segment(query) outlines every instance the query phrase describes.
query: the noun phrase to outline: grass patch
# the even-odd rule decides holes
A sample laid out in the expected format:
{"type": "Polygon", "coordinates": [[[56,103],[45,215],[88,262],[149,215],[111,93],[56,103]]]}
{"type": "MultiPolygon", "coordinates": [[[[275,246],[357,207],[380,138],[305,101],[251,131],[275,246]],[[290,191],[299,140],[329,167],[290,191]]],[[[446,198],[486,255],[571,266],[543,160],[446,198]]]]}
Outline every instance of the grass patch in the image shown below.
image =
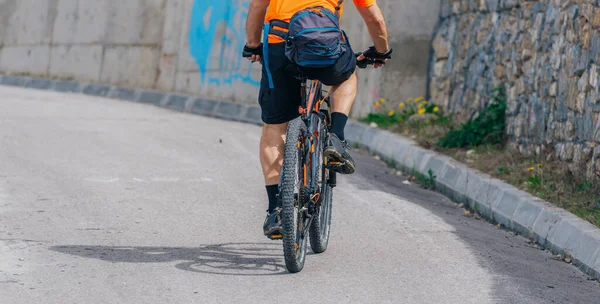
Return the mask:
{"type": "Polygon", "coordinates": [[[450,149],[443,151],[454,158],[467,164],[472,167],[489,174],[533,195],[534,195],[565,209],[600,227],[600,185],[579,176],[575,176],[563,165],[533,156],[523,156],[508,149],[497,146],[488,145],[474,148],[471,152],[459,149],[450,149]]]}
{"type": "MultiPolygon", "coordinates": [[[[439,107],[420,98],[402,103],[394,110],[387,109],[385,99],[375,103],[377,111],[361,120],[366,123],[375,123],[380,127],[411,138],[425,148],[432,149],[450,156],[476,169],[489,174],[533,195],[559,206],[600,227],[600,183],[588,180],[580,176],[573,175],[563,163],[549,161],[536,156],[525,156],[510,150],[504,144],[504,112],[506,108],[504,91],[500,89],[494,91],[493,101],[478,117],[462,124],[455,122],[452,116],[446,116],[439,112],[439,107]]],[[[435,177],[432,172],[427,176],[413,170],[412,180],[426,188],[435,188],[435,177]]]]}

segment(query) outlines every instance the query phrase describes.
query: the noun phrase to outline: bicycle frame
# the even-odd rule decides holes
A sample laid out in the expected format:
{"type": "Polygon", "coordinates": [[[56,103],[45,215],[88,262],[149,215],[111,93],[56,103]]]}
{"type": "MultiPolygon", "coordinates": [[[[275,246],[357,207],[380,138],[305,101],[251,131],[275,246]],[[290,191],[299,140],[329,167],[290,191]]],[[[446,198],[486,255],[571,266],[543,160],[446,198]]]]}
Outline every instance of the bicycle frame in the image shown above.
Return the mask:
{"type": "MultiPolygon", "coordinates": [[[[327,140],[330,124],[330,100],[328,92],[323,96],[322,83],[317,80],[308,81],[303,78],[302,85],[302,104],[299,108],[301,118],[307,126],[308,136],[304,141],[305,152],[304,165],[304,175],[303,186],[309,190],[310,196],[308,203],[309,206],[320,207],[320,195],[323,190],[317,184],[318,174],[324,174],[327,167],[327,159],[323,156],[321,147],[325,146],[321,140],[327,140]],[[322,108],[323,103],[327,104],[327,109],[322,108]],[[309,168],[310,175],[306,173],[309,168]],[[308,179],[309,175],[310,176],[310,185],[308,179]],[[322,163],[323,167],[319,167],[322,163]]],[[[335,187],[336,179],[336,173],[330,170],[327,177],[323,175],[323,179],[328,178],[327,182],[332,188],[335,187]]]]}

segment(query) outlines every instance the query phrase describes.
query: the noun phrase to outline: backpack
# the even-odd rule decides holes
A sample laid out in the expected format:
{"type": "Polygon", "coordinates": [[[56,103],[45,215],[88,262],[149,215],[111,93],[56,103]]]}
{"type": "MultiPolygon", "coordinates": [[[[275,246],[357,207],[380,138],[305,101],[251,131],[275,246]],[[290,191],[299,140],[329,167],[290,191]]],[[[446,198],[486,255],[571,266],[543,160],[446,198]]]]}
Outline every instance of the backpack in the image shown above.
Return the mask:
{"type": "Polygon", "coordinates": [[[339,10],[344,0],[339,0],[335,14],[325,7],[313,7],[302,10],[293,15],[289,22],[288,33],[286,40],[285,53],[290,61],[302,67],[321,68],[328,67],[334,65],[347,48],[345,36],[339,25],[339,10]]]}

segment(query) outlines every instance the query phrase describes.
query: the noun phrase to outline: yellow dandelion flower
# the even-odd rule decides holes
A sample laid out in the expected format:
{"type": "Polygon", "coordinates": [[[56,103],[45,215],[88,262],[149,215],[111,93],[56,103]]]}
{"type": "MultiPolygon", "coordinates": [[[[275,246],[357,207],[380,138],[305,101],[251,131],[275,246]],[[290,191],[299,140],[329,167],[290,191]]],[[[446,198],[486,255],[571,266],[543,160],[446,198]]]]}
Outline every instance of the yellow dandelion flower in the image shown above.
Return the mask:
{"type": "Polygon", "coordinates": [[[423,101],[423,104],[426,105],[428,104],[428,101],[423,101]]]}
{"type": "Polygon", "coordinates": [[[439,113],[439,109],[440,110],[438,106],[437,106],[433,108],[433,111],[437,113],[438,111],[439,113]]]}
{"type": "Polygon", "coordinates": [[[418,109],[422,109],[423,108],[423,104],[418,104],[418,109]]]}
{"type": "Polygon", "coordinates": [[[413,98],[407,98],[409,99],[406,101],[411,102],[413,101],[413,98]]]}
{"type": "Polygon", "coordinates": [[[535,168],[534,167],[530,167],[529,169],[528,167],[528,171],[530,171],[530,172],[535,170],[535,168]]]}
{"type": "Polygon", "coordinates": [[[378,101],[382,104],[383,104],[387,101],[386,100],[382,98],[378,101]]]}
{"type": "Polygon", "coordinates": [[[395,115],[395,111],[392,110],[388,112],[388,116],[394,116],[395,115]]]}
{"type": "Polygon", "coordinates": [[[416,99],[415,98],[415,102],[419,102],[424,101],[424,97],[421,96],[416,99]]]}
{"type": "Polygon", "coordinates": [[[405,107],[405,103],[403,102],[399,104],[399,108],[404,108],[405,107]]]}
{"type": "Polygon", "coordinates": [[[418,111],[419,116],[420,115],[425,113],[426,111],[426,109],[422,108],[421,107],[418,111]]]}
{"type": "Polygon", "coordinates": [[[541,162],[540,164],[537,165],[540,169],[542,166],[541,162]]]}
{"type": "Polygon", "coordinates": [[[379,102],[375,102],[374,105],[376,107],[380,107],[380,103],[379,102]]]}

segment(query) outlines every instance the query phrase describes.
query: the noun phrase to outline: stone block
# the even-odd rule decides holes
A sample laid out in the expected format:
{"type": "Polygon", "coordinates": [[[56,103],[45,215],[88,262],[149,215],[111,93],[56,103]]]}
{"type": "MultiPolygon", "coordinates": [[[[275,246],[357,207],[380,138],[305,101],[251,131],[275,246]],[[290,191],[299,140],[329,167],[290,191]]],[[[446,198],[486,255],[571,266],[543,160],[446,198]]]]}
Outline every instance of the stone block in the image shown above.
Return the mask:
{"type": "Polygon", "coordinates": [[[523,202],[515,212],[513,219],[514,229],[519,233],[530,238],[534,238],[533,226],[543,209],[552,206],[547,203],[537,198],[530,196],[530,198],[523,201],[523,202]]]}
{"type": "Polygon", "coordinates": [[[416,170],[419,172],[424,173],[422,169],[425,165],[427,161],[431,156],[432,155],[429,151],[424,149],[420,147],[413,147],[415,148],[410,156],[410,158],[408,162],[407,161],[408,165],[412,164],[412,169],[416,170]]]}
{"type": "Polygon", "coordinates": [[[348,141],[357,143],[361,140],[360,139],[366,128],[370,128],[364,124],[352,121],[348,121],[345,131],[345,135],[348,141]]]}
{"type": "MultiPolygon", "coordinates": [[[[165,12],[163,6],[163,0],[128,0],[126,1],[109,1],[106,36],[106,42],[117,44],[153,44],[158,45],[161,41],[165,12]]],[[[97,1],[99,2],[108,2],[106,1],[97,1]]]]}
{"type": "Polygon", "coordinates": [[[107,20],[110,13],[109,10],[110,3],[116,3],[123,4],[130,1],[97,1],[75,0],[58,0],[56,15],[56,19],[53,28],[53,43],[60,44],[99,44],[105,42],[107,24],[107,20]]]}
{"type": "MultiPolygon", "coordinates": [[[[52,36],[52,27],[53,17],[50,13],[51,5],[55,2],[52,0],[20,0],[16,1],[5,1],[1,6],[0,19],[2,28],[0,32],[4,32],[3,39],[5,45],[40,45],[49,43],[52,36]]],[[[0,41],[1,46],[3,41],[0,41]]]]}
{"type": "Polygon", "coordinates": [[[186,103],[186,101],[190,98],[189,96],[173,94],[168,97],[166,102],[164,106],[170,109],[172,109],[178,111],[183,111],[185,107],[186,103]]]}
{"type": "Polygon", "coordinates": [[[190,9],[183,3],[187,0],[170,0],[166,2],[164,21],[162,31],[162,52],[165,54],[175,54],[179,51],[181,39],[185,39],[182,24],[184,22],[189,22],[186,12],[190,9]],[[184,20],[182,20],[182,16],[186,16],[184,20]]]}
{"type": "Polygon", "coordinates": [[[109,94],[108,97],[112,98],[121,99],[119,100],[135,101],[136,99],[136,91],[133,89],[119,87],[115,87],[109,94]]]}
{"type": "Polygon", "coordinates": [[[428,176],[428,170],[425,169],[428,163],[431,158],[435,157],[435,153],[432,152],[424,149],[422,149],[422,153],[421,154],[417,154],[415,158],[415,163],[417,164],[414,169],[426,176],[428,176]]]}
{"type": "Polygon", "coordinates": [[[358,142],[362,145],[367,146],[365,147],[370,147],[374,137],[378,132],[379,130],[378,128],[368,127],[366,127],[362,133],[360,138],[358,142]]]}
{"type": "Polygon", "coordinates": [[[55,91],[64,92],[78,93],[82,91],[82,86],[80,83],[71,81],[56,81],[54,88],[55,91]]]}
{"type": "Polygon", "coordinates": [[[36,76],[47,76],[49,66],[50,48],[47,46],[4,46],[0,54],[0,73],[24,73],[36,76]]]}
{"type": "Polygon", "coordinates": [[[450,198],[458,202],[464,203],[466,194],[467,187],[467,183],[468,167],[464,164],[453,161],[449,161],[446,165],[443,174],[437,178],[437,182],[443,186],[451,190],[454,194],[454,196],[450,198]]]}
{"type": "Polygon", "coordinates": [[[513,223],[513,216],[515,212],[523,201],[523,192],[515,189],[505,189],[499,197],[497,201],[492,204],[492,209],[493,221],[496,222],[501,223],[505,226],[513,230],[515,227],[513,223]]]}
{"type": "Polygon", "coordinates": [[[396,135],[390,135],[384,144],[380,146],[378,150],[380,155],[389,160],[395,159],[394,158],[395,154],[398,148],[398,136],[396,135]]]}
{"type": "Polygon", "coordinates": [[[244,105],[234,103],[230,102],[220,102],[217,106],[214,116],[220,118],[228,120],[239,120],[240,117],[244,109],[244,105]]]}
{"type": "Polygon", "coordinates": [[[172,91],[175,89],[176,73],[176,65],[178,56],[171,54],[165,54],[163,48],[163,52],[160,57],[158,66],[159,72],[159,76],[156,83],[156,89],[163,91],[172,91]]]}
{"type": "MultiPolygon", "coordinates": [[[[378,130],[375,134],[372,141],[371,142],[368,146],[369,149],[378,153],[381,154],[382,149],[394,135],[393,135],[388,131],[380,129],[378,129],[378,130]]],[[[390,157],[392,156],[390,155],[386,155],[390,157]]]]}
{"type": "Polygon", "coordinates": [[[557,228],[558,224],[561,220],[566,219],[576,219],[576,217],[570,213],[561,208],[555,207],[546,207],[542,209],[538,217],[534,223],[532,228],[533,236],[533,240],[537,242],[544,247],[548,246],[548,239],[552,238],[557,228]]]}
{"type": "Polygon", "coordinates": [[[205,116],[212,116],[214,113],[217,106],[219,102],[215,100],[212,100],[200,98],[195,100],[194,101],[191,110],[192,113],[205,116]]]}
{"type": "Polygon", "coordinates": [[[478,209],[474,206],[479,205],[483,205],[483,202],[477,202],[483,199],[489,187],[489,183],[491,179],[491,176],[482,173],[471,169],[467,173],[466,184],[465,197],[467,200],[467,202],[472,209],[478,209]]]}
{"type": "Polygon", "coordinates": [[[159,92],[149,91],[146,91],[142,92],[138,101],[142,103],[152,104],[158,106],[160,106],[162,101],[165,97],[165,93],[159,92]]]}
{"type": "Polygon", "coordinates": [[[138,47],[117,46],[119,47],[106,47],[104,55],[104,59],[101,74],[101,81],[117,85],[140,88],[153,88],[156,77],[158,62],[158,49],[154,48],[137,46],[138,47]]]}
{"type": "Polygon", "coordinates": [[[247,111],[242,120],[259,125],[263,125],[262,116],[262,112],[260,108],[261,107],[253,106],[249,106],[247,111]]]}
{"type": "Polygon", "coordinates": [[[54,81],[46,79],[37,79],[33,78],[33,79],[28,80],[24,87],[30,88],[43,90],[47,90],[51,88],[54,84],[54,81]]]}
{"type": "Polygon", "coordinates": [[[577,218],[572,220],[561,220],[553,236],[549,241],[553,251],[562,253],[573,257],[573,263],[577,265],[585,264],[588,265],[593,265],[598,258],[600,251],[600,229],[587,222],[577,218]]]}
{"type": "Polygon", "coordinates": [[[77,79],[77,81],[90,81],[95,82],[99,81],[102,61],[102,55],[103,47],[100,45],[75,45],[71,46],[56,46],[51,49],[50,69],[49,74],[56,77],[63,78],[77,79]]]}
{"type": "Polygon", "coordinates": [[[175,86],[177,67],[180,56],[193,57],[188,55],[184,50],[180,50],[181,40],[187,40],[182,31],[182,22],[189,22],[188,17],[183,21],[181,16],[186,16],[191,14],[186,13],[186,6],[183,0],[171,0],[166,2],[164,21],[162,29],[162,43],[159,66],[160,71],[156,86],[159,90],[173,90],[175,86]]]}
{"type": "Polygon", "coordinates": [[[413,145],[409,146],[407,146],[402,150],[397,152],[395,156],[396,163],[401,166],[404,170],[409,171],[413,170],[415,166],[415,165],[412,158],[413,155],[419,153],[419,148],[413,145]]]}
{"type": "Polygon", "coordinates": [[[444,19],[445,18],[449,17],[452,13],[452,8],[450,2],[451,1],[441,1],[440,18],[444,19]]]}
{"type": "Polygon", "coordinates": [[[3,75],[1,79],[0,80],[0,84],[5,85],[11,86],[22,87],[27,83],[28,79],[29,78],[18,76],[3,75]]]}
{"type": "Polygon", "coordinates": [[[428,172],[430,169],[436,176],[436,180],[439,176],[443,175],[446,168],[446,166],[451,159],[451,158],[448,157],[443,155],[432,155],[427,161],[425,165],[423,167],[423,172],[428,172]]]}
{"type": "Polygon", "coordinates": [[[507,189],[512,189],[513,187],[497,179],[491,178],[487,175],[485,179],[486,184],[476,193],[475,200],[480,206],[478,212],[484,216],[491,219],[493,217],[492,210],[492,204],[499,199],[503,191],[507,189]]]}
{"type": "Polygon", "coordinates": [[[87,95],[98,96],[104,97],[107,96],[111,89],[111,86],[102,84],[88,84],[83,88],[82,93],[87,95]]]}
{"type": "Polygon", "coordinates": [[[443,37],[439,35],[433,40],[434,41],[432,45],[436,59],[439,60],[448,59],[449,55],[449,47],[447,41],[445,41],[443,37]]]}

